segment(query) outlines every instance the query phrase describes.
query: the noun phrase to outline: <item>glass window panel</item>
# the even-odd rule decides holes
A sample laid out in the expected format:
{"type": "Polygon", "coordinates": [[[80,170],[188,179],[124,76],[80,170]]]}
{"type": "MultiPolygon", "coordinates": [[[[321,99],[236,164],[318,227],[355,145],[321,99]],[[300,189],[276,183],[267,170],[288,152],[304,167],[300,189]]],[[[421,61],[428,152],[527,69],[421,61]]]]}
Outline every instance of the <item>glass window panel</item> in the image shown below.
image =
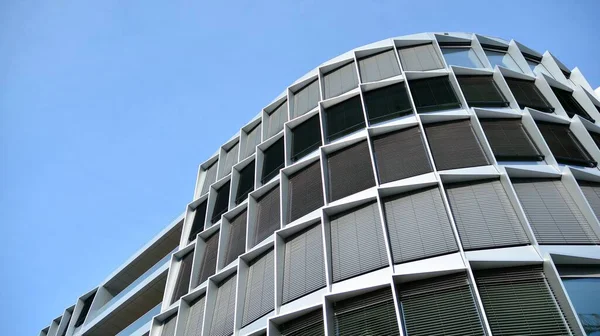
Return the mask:
{"type": "Polygon", "coordinates": [[[492,66],[495,67],[496,65],[504,67],[514,71],[520,72],[522,73],[523,71],[513,58],[507,53],[500,51],[484,50],[492,66]]]}
{"type": "Polygon", "coordinates": [[[444,57],[448,66],[452,65],[471,68],[483,68],[483,65],[481,61],[474,52],[472,48],[450,48],[446,47],[441,49],[444,55],[444,57]]]}
{"type": "Polygon", "coordinates": [[[542,64],[532,60],[528,59],[526,59],[527,62],[531,70],[537,75],[545,74],[550,77],[554,78],[546,67],[542,64]]]}
{"type": "Polygon", "coordinates": [[[564,278],[563,282],[571,301],[588,336],[600,336],[600,278],[564,278]]]}

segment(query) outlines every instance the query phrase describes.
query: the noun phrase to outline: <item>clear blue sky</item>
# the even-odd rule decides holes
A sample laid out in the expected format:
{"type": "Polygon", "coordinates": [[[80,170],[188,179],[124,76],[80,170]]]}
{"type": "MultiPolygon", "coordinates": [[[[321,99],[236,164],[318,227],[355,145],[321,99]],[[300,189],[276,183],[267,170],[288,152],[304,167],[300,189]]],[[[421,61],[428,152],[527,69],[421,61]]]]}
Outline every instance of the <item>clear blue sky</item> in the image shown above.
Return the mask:
{"type": "Polygon", "coordinates": [[[352,48],[389,37],[425,31],[471,31],[518,40],[541,52],[550,50],[569,67],[579,66],[594,88],[600,85],[600,20],[600,1],[468,1],[396,1],[331,2],[298,0],[260,1],[50,1],[8,0],[0,2],[0,267],[0,335],[34,335],[86,291],[90,290],[184,210],[192,195],[198,165],[296,78],[328,59],[352,48]]]}

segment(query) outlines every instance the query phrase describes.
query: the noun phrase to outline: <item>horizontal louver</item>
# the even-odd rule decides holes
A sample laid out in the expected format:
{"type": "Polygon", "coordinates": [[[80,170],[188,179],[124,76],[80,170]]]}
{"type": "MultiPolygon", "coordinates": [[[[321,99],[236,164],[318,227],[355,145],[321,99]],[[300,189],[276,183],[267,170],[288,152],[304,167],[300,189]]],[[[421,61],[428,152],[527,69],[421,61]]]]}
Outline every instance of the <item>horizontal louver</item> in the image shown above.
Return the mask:
{"type": "Polygon", "coordinates": [[[385,244],[377,202],[375,202],[332,217],[330,219],[331,258],[333,277],[333,282],[337,282],[375,270],[388,266],[385,244]]]}
{"type": "Polygon", "coordinates": [[[291,130],[292,140],[292,161],[296,161],[317,149],[322,145],[321,131],[319,115],[318,113],[301,124],[291,130]]]}
{"type": "Polygon", "coordinates": [[[376,137],[373,138],[374,155],[380,183],[385,183],[430,172],[432,169],[426,150],[421,130],[418,126],[410,128],[376,137]]]}
{"type": "Polygon", "coordinates": [[[238,256],[245,252],[246,241],[247,211],[243,211],[243,212],[236,216],[231,222],[229,230],[229,237],[226,250],[225,261],[225,266],[236,260],[238,256]]]}
{"type": "Polygon", "coordinates": [[[442,110],[459,108],[461,105],[450,83],[448,76],[442,76],[440,77],[436,77],[414,80],[409,81],[409,85],[414,102],[418,112],[421,113],[442,110]]]}
{"type": "Polygon", "coordinates": [[[179,262],[180,266],[178,272],[177,281],[176,281],[174,293],[172,298],[171,303],[178,301],[182,296],[188,293],[190,282],[194,251],[192,250],[182,257],[179,262]]]}
{"type": "Polygon", "coordinates": [[[529,107],[544,112],[553,112],[554,109],[542,94],[536,86],[534,81],[523,80],[519,79],[504,77],[514,97],[521,108],[529,107]]]}
{"type": "Polygon", "coordinates": [[[198,206],[194,211],[192,227],[187,241],[192,241],[196,239],[196,235],[202,231],[203,231],[205,222],[207,202],[206,200],[201,203],[198,206]]]}
{"type": "Polygon", "coordinates": [[[351,62],[339,68],[328,73],[323,76],[324,82],[324,87],[325,99],[331,98],[340,95],[353,89],[358,86],[358,80],[356,72],[356,66],[354,62],[351,62]]]}
{"type": "Polygon", "coordinates": [[[596,217],[600,219],[600,183],[583,181],[579,181],[579,185],[585,197],[592,209],[596,216],[596,217]]]}
{"type": "Polygon", "coordinates": [[[329,197],[330,201],[335,201],[358,192],[369,188],[376,185],[367,141],[363,141],[329,155],[327,161],[329,184],[329,197]]]}
{"type": "Polygon", "coordinates": [[[435,256],[454,252],[458,249],[447,213],[443,203],[439,189],[435,187],[427,190],[420,190],[399,195],[384,200],[384,210],[394,263],[400,263],[435,256]]]}
{"type": "Polygon", "coordinates": [[[334,325],[335,335],[366,335],[389,336],[400,335],[394,303],[391,289],[389,287],[338,302],[334,303],[334,325]]]}
{"type": "Polygon", "coordinates": [[[229,199],[230,181],[228,181],[216,191],[216,196],[212,214],[211,219],[211,223],[214,224],[218,222],[221,218],[221,215],[228,211],[228,207],[229,199]]]}
{"type": "Polygon", "coordinates": [[[393,119],[412,114],[412,109],[406,88],[405,83],[400,83],[365,92],[364,95],[365,106],[369,123],[374,124],[384,122],[393,119]]]}
{"type": "Polygon", "coordinates": [[[500,161],[542,161],[544,157],[534,144],[522,123],[521,119],[479,119],[487,139],[497,160],[500,161]]]}
{"type": "Polygon", "coordinates": [[[323,319],[323,314],[321,309],[311,312],[284,323],[277,328],[282,336],[325,336],[325,333],[323,319]]]}
{"type": "Polygon", "coordinates": [[[274,249],[271,250],[258,257],[250,263],[248,271],[242,322],[242,327],[247,325],[268,313],[274,309],[274,249]]]}
{"type": "Polygon", "coordinates": [[[288,194],[288,222],[291,222],[323,206],[324,202],[320,161],[316,161],[305,168],[289,177],[288,194]]]}
{"type": "Polygon", "coordinates": [[[279,139],[264,151],[264,157],[262,169],[261,180],[263,184],[267,182],[279,174],[280,169],[284,167],[285,164],[284,159],[284,138],[282,137],[279,139]]]}
{"type": "Polygon", "coordinates": [[[161,336],[173,336],[175,335],[175,331],[177,316],[177,314],[175,314],[171,316],[163,323],[161,330],[161,336]]]}
{"type": "Polygon", "coordinates": [[[293,117],[295,118],[300,116],[308,112],[317,106],[320,99],[319,84],[318,78],[294,94],[294,100],[293,117]]]}
{"type": "Polygon", "coordinates": [[[236,298],[236,288],[237,274],[234,274],[221,282],[218,286],[216,300],[209,332],[209,336],[226,336],[233,335],[235,306],[236,298]]]}
{"type": "Polygon", "coordinates": [[[322,288],[326,286],[322,232],[321,224],[317,224],[286,239],[285,247],[282,292],[282,302],[284,304],[322,288]]]}
{"type": "Polygon", "coordinates": [[[271,235],[277,230],[281,228],[280,221],[280,190],[279,185],[272,189],[260,198],[257,201],[257,206],[255,228],[255,232],[252,247],[256,245],[271,235]]]}
{"type": "Polygon", "coordinates": [[[509,103],[500,91],[493,78],[493,76],[457,76],[458,82],[468,104],[473,107],[508,107],[509,103]]]}
{"type": "Polygon", "coordinates": [[[402,309],[402,314],[408,336],[428,336],[433,335],[456,336],[481,336],[485,335],[468,281],[465,273],[452,275],[400,284],[397,289],[402,309]]]}
{"type": "Polygon", "coordinates": [[[402,66],[405,71],[425,71],[445,68],[438,54],[435,50],[435,48],[432,43],[422,45],[399,48],[398,51],[401,61],[402,66]]]}
{"type": "Polygon", "coordinates": [[[512,183],[539,244],[562,245],[574,244],[578,245],[595,244],[600,244],[600,241],[577,205],[563,184],[560,180],[540,180],[514,179],[512,183]]]}
{"type": "Polygon", "coordinates": [[[596,163],[590,156],[570,129],[569,125],[544,122],[537,122],[537,125],[553,155],[559,163],[568,164],[581,165],[591,167],[595,167],[596,163]]]}
{"type": "Polygon", "coordinates": [[[288,107],[287,100],[280,105],[272,112],[267,114],[266,119],[264,123],[266,130],[266,138],[265,140],[273,136],[283,130],[283,125],[288,119],[288,107]]]}
{"type": "Polygon", "coordinates": [[[202,262],[200,267],[199,278],[196,285],[199,285],[206,281],[209,277],[215,274],[216,268],[217,256],[219,237],[219,232],[217,232],[212,234],[209,238],[205,240],[205,248],[203,254],[202,262]]]}
{"type": "Polygon", "coordinates": [[[573,93],[571,92],[556,88],[557,87],[550,87],[558,99],[560,103],[571,119],[575,115],[579,115],[579,116],[592,122],[596,122],[585,110],[577,101],[573,96],[573,93]]]}
{"type": "Polygon", "coordinates": [[[425,131],[435,164],[438,170],[444,170],[478,166],[488,165],[489,161],[485,155],[472,127],[470,120],[455,121],[438,123],[424,125],[425,131]]]}
{"type": "Polygon", "coordinates": [[[333,141],[360,129],[365,128],[365,123],[360,96],[355,96],[351,98],[325,109],[325,133],[327,141],[333,141]]]}
{"type": "Polygon", "coordinates": [[[239,172],[239,179],[236,194],[236,198],[235,200],[236,204],[242,203],[247,197],[250,192],[254,190],[255,164],[254,160],[253,160],[239,172]]]}
{"type": "Polygon", "coordinates": [[[238,162],[239,143],[236,143],[235,145],[225,152],[225,157],[220,160],[219,173],[219,179],[229,174],[234,164],[238,162]]]}
{"type": "Polygon", "coordinates": [[[204,179],[201,191],[201,195],[203,195],[209,191],[209,189],[210,185],[216,181],[217,169],[218,165],[218,161],[215,161],[213,164],[204,171],[204,179]]]}
{"type": "Polygon", "coordinates": [[[521,223],[500,181],[496,181],[461,183],[457,184],[451,184],[446,187],[449,201],[463,246],[467,250],[513,246],[528,244],[529,240],[521,223]]]}
{"type": "Polygon", "coordinates": [[[358,60],[361,79],[363,83],[378,81],[384,79],[395,76],[400,75],[400,70],[394,50],[390,50],[382,52],[375,55],[358,60]]]}
{"type": "Polygon", "coordinates": [[[257,145],[261,142],[262,130],[261,123],[258,124],[248,131],[245,141],[243,142],[243,146],[241,150],[241,158],[242,160],[248,157],[254,153],[257,145]]]}
{"type": "Polygon", "coordinates": [[[205,296],[203,295],[190,303],[190,307],[188,311],[188,316],[186,321],[185,328],[183,336],[202,336],[202,331],[203,321],[205,306],[205,296]]]}

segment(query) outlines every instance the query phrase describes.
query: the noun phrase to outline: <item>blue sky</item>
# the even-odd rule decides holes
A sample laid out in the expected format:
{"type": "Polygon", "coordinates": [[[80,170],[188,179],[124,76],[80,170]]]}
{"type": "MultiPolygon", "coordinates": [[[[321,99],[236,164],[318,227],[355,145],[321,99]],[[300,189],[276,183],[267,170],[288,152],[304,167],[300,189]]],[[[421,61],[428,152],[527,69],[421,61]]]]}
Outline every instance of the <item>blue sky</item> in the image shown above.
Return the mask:
{"type": "Polygon", "coordinates": [[[460,1],[400,1],[328,2],[307,0],[287,1],[94,1],[19,1],[0,2],[0,263],[3,272],[0,278],[0,335],[34,335],[81,295],[95,286],[185,209],[192,197],[197,166],[295,79],[328,59],[352,48],[389,37],[425,31],[470,31],[518,40],[541,53],[548,49],[570,68],[578,65],[593,87],[600,86],[599,1],[460,1]]]}

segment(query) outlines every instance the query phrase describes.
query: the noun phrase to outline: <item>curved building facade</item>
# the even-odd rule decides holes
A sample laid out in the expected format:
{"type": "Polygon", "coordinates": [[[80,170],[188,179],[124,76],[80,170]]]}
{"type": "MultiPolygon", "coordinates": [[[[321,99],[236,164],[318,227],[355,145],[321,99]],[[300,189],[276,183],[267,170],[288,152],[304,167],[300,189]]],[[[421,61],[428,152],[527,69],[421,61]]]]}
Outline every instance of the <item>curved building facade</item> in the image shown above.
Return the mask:
{"type": "Polygon", "coordinates": [[[101,284],[81,297],[40,334],[45,335],[149,335],[154,336],[297,335],[600,335],[600,169],[600,99],[578,69],[570,70],[549,52],[541,54],[516,41],[467,33],[425,33],[387,39],[352,50],[326,62],[294,82],[200,166],[193,199],[182,215],[101,284]]]}

